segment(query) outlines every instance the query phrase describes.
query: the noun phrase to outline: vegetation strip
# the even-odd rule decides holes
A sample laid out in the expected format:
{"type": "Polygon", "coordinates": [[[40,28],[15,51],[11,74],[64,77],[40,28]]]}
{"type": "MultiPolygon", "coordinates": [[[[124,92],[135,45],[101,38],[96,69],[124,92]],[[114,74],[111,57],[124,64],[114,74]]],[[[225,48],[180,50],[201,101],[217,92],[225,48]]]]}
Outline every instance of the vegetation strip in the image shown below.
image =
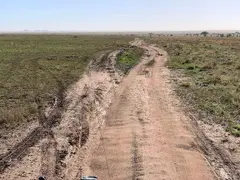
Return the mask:
{"type": "Polygon", "coordinates": [[[140,61],[141,57],[142,56],[144,51],[142,49],[135,47],[129,47],[131,48],[124,49],[118,56],[117,60],[117,64],[116,64],[118,69],[122,70],[125,74],[129,72],[129,70],[133,67],[140,61]]]}
{"type": "Polygon", "coordinates": [[[230,37],[228,38],[204,37],[191,37],[178,36],[174,37],[162,37],[152,38],[150,41],[155,43],[164,48],[169,53],[170,57],[168,61],[168,67],[179,73],[178,75],[184,74],[186,77],[179,78],[177,91],[180,96],[196,109],[200,110],[201,117],[208,119],[221,124],[232,134],[236,136],[240,136],[240,110],[239,112],[240,104],[240,46],[239,39],[230,37]]]}

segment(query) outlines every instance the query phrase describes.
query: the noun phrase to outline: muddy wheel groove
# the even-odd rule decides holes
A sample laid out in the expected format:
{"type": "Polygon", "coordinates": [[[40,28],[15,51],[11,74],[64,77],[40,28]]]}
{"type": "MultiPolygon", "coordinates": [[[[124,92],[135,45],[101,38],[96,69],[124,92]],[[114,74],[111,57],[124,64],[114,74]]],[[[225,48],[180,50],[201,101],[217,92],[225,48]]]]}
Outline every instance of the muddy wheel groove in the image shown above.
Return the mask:
{"type": "Polygon", "coordinates": [[[14,164],[16,162],[14,161],[19,161],[28,154],[28,150],[39,142],[40,140],[48,135],[51,135],[51,127],[56,123],[55,119],[59,116],[60,112],[60,108],[62,107],[63,99],[63,92],[64,91],[60,90],[58,96],[55,100],[54,105],[51,112],[50,112],[48,117],[45,117],[39,108],[39,117],[40,126],[36,128],[30,133],[20,142],[13,147],[13,148],[3,155],[1,156],[0,163],[0,172],[3,173],[6,168],[14,164]]]}
{"type": "Polygon", "coordinates": [[[28,136],[19,143],[12,148],[11,150],[1,157],[0,162],[0,169],[1,173],[16,160],[20,160],[22,158],[27,154],[26,150],[38,143],[39,141],[43,136],[43,132],[44,132],[42,127],[37,127],[39,128],[34,129],[28,136]]]}
{"type": "Polygon", "coordinates": [[[133,154],[132,161],[132,165],[133,171],[132,180],[140,180],[143,178],[140,178],[144,175],[143,170],[142,162],[143,160],[141,154],[139,152],[139,144],[137,140],[137,136],[135,132],[133,132],[132,135],[133,136],[132,139],[132,156],[133,154]]]}

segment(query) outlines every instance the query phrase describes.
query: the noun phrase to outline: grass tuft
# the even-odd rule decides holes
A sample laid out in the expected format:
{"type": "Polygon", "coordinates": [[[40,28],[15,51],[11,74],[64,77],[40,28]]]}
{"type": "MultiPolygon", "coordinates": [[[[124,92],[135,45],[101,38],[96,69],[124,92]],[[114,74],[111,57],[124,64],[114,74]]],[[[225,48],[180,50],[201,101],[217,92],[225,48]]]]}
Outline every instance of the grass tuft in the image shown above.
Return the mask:
{"type": "Polygon", "coordinates": [[[191,86],[192,85],[188,82],[183,82],[179,85],[182,87],[186,88],[190,88],[191,86]]]}
{"type": "Polygon", "coordinates": [[[237,137],[240,137],[240,124],[239,124],[237,125],[236,125],[230,128],[230,132],[237,137]]]}

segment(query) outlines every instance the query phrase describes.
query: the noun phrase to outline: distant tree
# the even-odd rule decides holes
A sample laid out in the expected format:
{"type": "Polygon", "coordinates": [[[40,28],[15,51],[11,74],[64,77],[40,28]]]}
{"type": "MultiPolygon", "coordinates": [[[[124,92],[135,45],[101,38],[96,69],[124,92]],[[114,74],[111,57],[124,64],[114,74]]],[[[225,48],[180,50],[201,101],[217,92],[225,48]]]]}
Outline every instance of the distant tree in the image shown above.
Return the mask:
{"type": "Polygon", "coordinates": [[[220,37],[224,37],[224,34],[220,34],[220,37]]]}
{"type": "Polygon", "coordinates": [[[233,35],[231,34],[227,34],[227,37],[231,37],[233,35]]]}
{"type": "Polygon", "coordinates": [[[201,34],[201,35],[206,36],[210,33],[206,31],[203,31],[201,34]]]}

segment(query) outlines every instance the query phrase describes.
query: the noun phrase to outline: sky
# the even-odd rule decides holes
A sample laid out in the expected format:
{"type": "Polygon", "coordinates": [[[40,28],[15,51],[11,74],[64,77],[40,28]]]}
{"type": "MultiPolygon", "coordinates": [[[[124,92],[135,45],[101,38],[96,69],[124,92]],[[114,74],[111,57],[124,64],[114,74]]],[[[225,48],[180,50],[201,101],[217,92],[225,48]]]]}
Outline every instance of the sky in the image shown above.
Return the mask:
{"type": "Polygon", "coordinates": [[[20,31],[27,30],[32,31],[37,30],[60,31],[177,31],[200,30],[240,30],[240,0],[0,0],[0,31],[20,31]]]}

